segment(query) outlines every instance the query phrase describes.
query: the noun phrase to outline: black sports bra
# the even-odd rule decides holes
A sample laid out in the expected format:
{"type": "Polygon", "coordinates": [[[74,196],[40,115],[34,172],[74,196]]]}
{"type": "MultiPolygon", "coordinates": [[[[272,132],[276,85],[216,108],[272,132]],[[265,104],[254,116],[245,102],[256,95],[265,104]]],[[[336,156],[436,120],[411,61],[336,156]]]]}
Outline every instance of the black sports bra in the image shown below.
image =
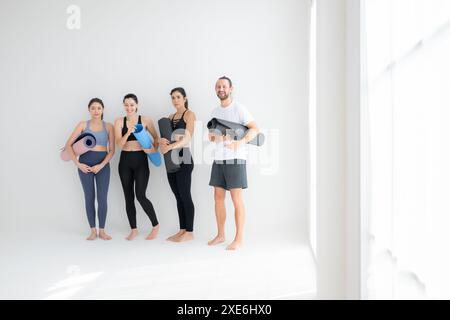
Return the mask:
{"type": "Polygon", "coordinates": [[[171,120],[172,128],[173,130],[180,129],[186,129],[186,123],[184,119],[184,114],[185,114],[187,110],[185,110],[182,115],[179,119],[175,119],[175,113],[173,116],[171,120]]]}
{"type": "MultiPolygon", "coordinates": [[[[128,131],[128,129],[126,123],[126,117],[123,118],[122,136],[123,137],[128,131]]],[[[130,135],[127,139],[127,141],[135,141],[137,140],[134,134],[130,134],[130,135]]],[[[142,124],[141,121],[141,115],[139,115],[138,120],[138,124],[142,124]]]]}

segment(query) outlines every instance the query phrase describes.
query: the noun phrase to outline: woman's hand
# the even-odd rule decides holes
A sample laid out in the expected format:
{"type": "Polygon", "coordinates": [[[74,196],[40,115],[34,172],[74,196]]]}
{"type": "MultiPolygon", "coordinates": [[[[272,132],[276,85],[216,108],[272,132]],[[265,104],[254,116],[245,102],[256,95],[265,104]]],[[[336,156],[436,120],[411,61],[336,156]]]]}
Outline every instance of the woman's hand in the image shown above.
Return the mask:
{"type": "Polygon", "coordinates": [[[164,138],[160,138],[159,141],[160,146],[165,145],[170,145],[171,142],[168,140],[164,138]]]}
{"type": "Polygon", "coordinates": [[[147,149],[143,148],[143,151],[147,154],[154,153],[158,151],[156,147],[154,146],[151,148],[147,149]]]}
{"type": "Polygon", "coordinates": [[[160,147],[161,153],[164,154],[165,154],[171,150],[172,150],[172,145],[168,144],[161,144],[160,147]]]}
{"type": "Polygon", "coordinates": [[[82,172],[86,174],[90,172],[91,172],[91,168],[87,165],[82,163],[78,163],[77,166],[82,172]]]}
{"type": "Polygon", "coordinates": [[[170,141],[164,138],[160,138],[159,140],[160,148],[162,154],[166,154],[168,152],[172,149],[170,141]]]}
{"type": "Polygon", "coordinates": [[[128,129],[127,134],[130,135],[135,132],[135,126],[137,123],[138,122],[134,122],[127,120],[126,123],[128,129]]]}
{"type": "Polygon", "coordinates": [[[96,174],[103,169],[104,165],[100,164],[96,165],[90,168],[90,171],[94,173],[95,174],[96,174]]]}

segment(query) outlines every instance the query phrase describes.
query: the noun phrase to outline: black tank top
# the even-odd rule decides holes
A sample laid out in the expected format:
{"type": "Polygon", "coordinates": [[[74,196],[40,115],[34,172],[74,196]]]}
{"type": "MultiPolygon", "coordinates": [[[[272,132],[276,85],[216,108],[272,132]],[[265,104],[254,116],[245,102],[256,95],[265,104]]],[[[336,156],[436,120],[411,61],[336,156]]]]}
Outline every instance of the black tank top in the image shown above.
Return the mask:
{"type": "MultiPolygon", "coordinates": [[[[184,117],[185,113],[189,110],[185,110],[182,115],[179,119],[175,119],[175,113],[171,120],[172,128],[173,132],[174,131],[178,129],[185,129],[186,131],[186,123],[184,119],[184,117]]],[[[192,157],[189,147],[184,147],[179,150],[179,155],[182,159],[183,158],[185,154],[187,157],[191,158],[191,163],[193,163],[192,157]],[[185,153],[186,151],[186,155],[185,153]]]]}
{"type": "MultiPolygon", "coordinates": [[[[124,117],[123,121],[122,134],[122,138],[128,131],[128,129],[126,123],[126,117],[124,117]]],[[[135,141],[137,140],[133,133],[127,139],[127,141],[135,141]]],[[[138,118],[138,124],[142,124],[141,121],[141,115],[139,115],[138,118]]]]}
{"type": "Polygon", "coordinates": [[[185,110],[182,115],[179,119],[175,119],[175,113],[171,120],[172,128],[172,130],[181,129],[186,129],[186,123],[184,120],[184,114],[188,111],[186,110],[185,110]]]}

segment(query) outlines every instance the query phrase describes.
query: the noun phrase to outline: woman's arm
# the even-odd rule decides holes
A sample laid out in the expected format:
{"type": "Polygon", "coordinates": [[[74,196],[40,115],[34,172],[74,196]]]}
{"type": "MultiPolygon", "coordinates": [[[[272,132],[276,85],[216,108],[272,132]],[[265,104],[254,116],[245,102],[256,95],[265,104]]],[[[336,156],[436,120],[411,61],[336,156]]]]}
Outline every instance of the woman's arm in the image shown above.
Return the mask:
{"type": "Polygon", "coordinates": [[[104,160],[102,161],[101,165],[104,166],[111,160],[114,155],[115,151],[115,136],[113,124],[107,123],[108,137],[109,141],[108,148],[108,153],[104,160]]]}
{"type": "Polygon", "coordinates": [[[186,127],[185,134],[177,141],[173,143],[171,143],[165,139],[163,140],[162,141],[161,146],[161,150],[163,154],[164,154],[171,150],[176,149],[182,148],[187,145],[188,145],[192,138],[194,131],[195,122],[196,118],[195,113],[189,110],[185,115],[186,127]]]}
{"type": "Polygon", "coordinates": [[[143,151],[148,154],[150,153],[154,153],[158,151],[159,141],[159,137],[156,131],[155,127],[151,118],[147,117],[142,117],[142,120],[144,125],[144,129],[148,130],[152,137],[153,141],[153,143],[152,148],[147,149],[143,148],[143,151]]]}
{"type": "Polygon", "coordinates": [[[123,120],[122,118],[118,118],[115,122],[114,127],[114,132],[115,142],[120,148],[124,148],[123,147],[127,141],[128,137],[135,131],[134,125],[128,125],[127,123],[128,130],[126,134],[122,137],[122,126],[121,124],[123,120]]]}
{"type": "Polygon", "coordinates": [[[65,145],[65,149],[68,153],[71,159],[77,167],[79,167],[84,173],[88,173],[90,170],[89,166],[86,165],[79,162],[77,156],[74,151],[72,147],[73,144],[78,136],[81,134],[85,127],[85,122],[81,121],[75,128],[67,141],[65,145]]]}
{"type": "Polygon", "coordinates": [[[147,122],[146,124],[149,132],[152,135],[153,139],[153,146],[154,148],[158,148],[159,142],[159,135],[158,135],[155,127],[153,122],[151,118],[146,118],[147,122]]]}

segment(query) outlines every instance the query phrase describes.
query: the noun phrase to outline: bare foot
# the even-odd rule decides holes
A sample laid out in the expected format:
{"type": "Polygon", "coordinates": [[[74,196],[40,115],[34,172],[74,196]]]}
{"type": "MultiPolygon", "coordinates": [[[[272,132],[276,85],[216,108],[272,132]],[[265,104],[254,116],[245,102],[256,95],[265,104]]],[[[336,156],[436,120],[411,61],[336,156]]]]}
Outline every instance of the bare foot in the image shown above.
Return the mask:
{"type": "Polygon", "coordinates": [[[99,238],[103,240],[110,240],[113,238],[107,234],[104,230],[100,230],[99,233],[99,238]]]}
{"type": "Polygon", "coordinates": [[[225,237],[223,236],[219,236],[219,235],[217,236],[212,240],[208,242],[208,245],[211,246],[217,245],[224,242],[225,241],[225,237]]]}
{"type": "Polygon", "coordinates": [[[180,236],[186,232],[187,231],[183,229],[182,228],[179,232],[173,235],[166,239],[168,241],[176,242],[176,241],[180,236]]]}
{"type": "Polygon", "coordinates": [[[156,238],[158,234],[159,230],[159,223],[157,226],[153,227],[152,231],[151,232],[146,238],[146,240],[152,240],[156,238]]]}
{"type": "Polygon", "coordinates": [[[92,229],[90,234],[89,237],[88,237],[85,239],[91,241],[96,240],[97,236],[97,233],[95,229],[92,229]]]}
{"type": "Polygon", "coordinates": [[[126,237],[126,240],[132,241],[138,234],[138,233],[137,229],[132,229],[131,233],[126,237]]]}
{"type": "Polygon", "coordinates": [[[182,234],[177,238],[176,238],[175,242],[185,242],[193,240],[194,238],[193,232],[185,232],[182,234]]]}
{"type": "Polygon", "coordinates": [[[242,242],[237,240],[234,240],[232,243],[227,246],[226,250],[235,250],[242,246],[242,242]]]}

